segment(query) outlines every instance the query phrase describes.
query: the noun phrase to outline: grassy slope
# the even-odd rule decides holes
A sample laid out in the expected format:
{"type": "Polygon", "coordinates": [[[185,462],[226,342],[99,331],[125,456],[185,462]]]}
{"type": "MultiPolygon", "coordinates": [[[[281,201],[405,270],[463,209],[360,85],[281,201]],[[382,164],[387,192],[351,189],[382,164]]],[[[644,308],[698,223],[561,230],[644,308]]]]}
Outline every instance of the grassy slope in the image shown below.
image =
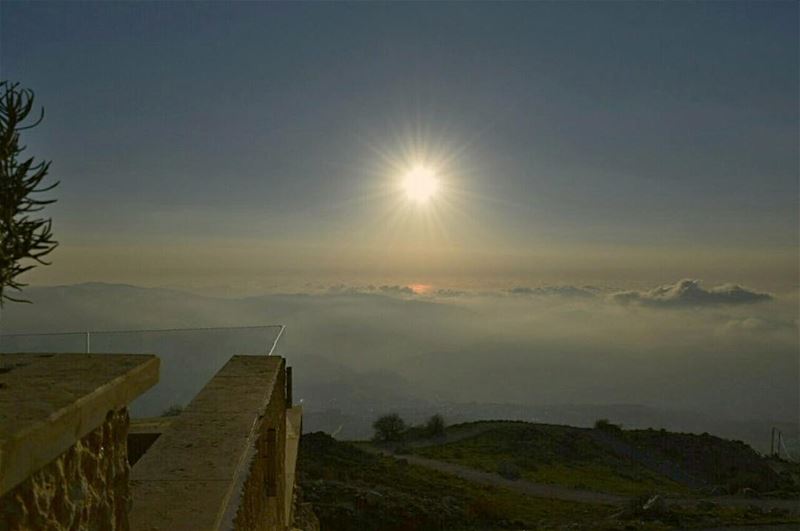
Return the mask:
{"type": "Polygon", "coordinates": [[[509,421],[485,421],[448,426],[444,440],[415,440],[408,444],[408,451],[427,457],[456,463],[491,472],[512,472],[533,481],[624,495],[639,495],[647,493],[682,494],[702,493],[698,489],[734,494],[747,487],[761,493],[776,492],[796,497],[800,484],[789,472],[779,474],[754,450],[740,441],[731,441],[705,434],[700,435],[654,430],[593,429],[509,421]],[[609,440],[617,441],[639,457],[621,455],[608,444],[609,440]],[[681,474],[666,475],[665,469],[676,470],[681,474]]]}
{"type": "Polygon", "coordinates": [[[740,441],[730,441],[706,434],[701,435],[669,432],[664,430],[624,430],[617,435],[634,446],[645,449],[653,455],[676,464],[694,476],[700,478],[710,485],[724,486],[726,490],[734,493],[744,488],[751,488],[760,492],[792,489],[791,482],[780,477],[751,447],[740,441]]]}
{"type": "MultiPolygon", "coordinates": [[[[614,456],[597,445],[586,429],[563,426],[523,423],[489,423],[487,431],[455,442],[418,448],[413,452],[426,457],[453,462],[491,472],[502,470],[517,470],[521,477],[533,481],[626,495],[637,495],[654,492],[673,493],[687,493],[685,487],[628,460],[614,456]]],[[[449,433],[456,434],[470,425],[459,425],[447,429],[449,433]]]]}
{"type": "Polygon", "coordinates": [[[504,489],[483,487],[455,477],[406,464],[401,460],[369,454],[348,443],[339,442],[322,433],[305,434],[301,440],[301,454],[299,463],[300,483],[305,501],[311,502],[324,530],[366,530],[491,529],[553,528],[569,523],[587,528],[609,517],[615,510],[611,507],[538,499],[504,489]]]}
{"type": "Polygon", "coordinates": [[[366,453],[351,443],[340,442],[323,433],[303,434],[300,447],[299,480],[304,499],[311,504],[325,531],[375,530],[390,531],[456,530],[477,529],[559,529],[570,526],[582,529],[659,529],[718,526],[736,524],[778,523],[791,521],[783,515],[771,515],[743,508],[736,509],[703,505],[673,509],[658,515],[644,515],[630,509],[621,514],[614,507],[557,501],[531,497],[503,488],[488,488],[448,475],[404,463],[403,460],[366,453]]]}

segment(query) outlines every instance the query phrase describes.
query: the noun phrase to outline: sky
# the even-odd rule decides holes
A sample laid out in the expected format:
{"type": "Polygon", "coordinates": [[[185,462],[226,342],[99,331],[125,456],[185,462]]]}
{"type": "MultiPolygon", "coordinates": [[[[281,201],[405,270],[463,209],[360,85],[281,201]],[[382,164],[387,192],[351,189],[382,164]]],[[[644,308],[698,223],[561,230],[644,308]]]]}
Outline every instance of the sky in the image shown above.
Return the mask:
{"type": "Polygon", "coordinates": [[[31,155],[53,161],[51,177],[61,181],[51,213],[59,246],[52,265],[28,276],[34,284],[103,281],[255,293],[315,282],[399,283],[472,288],[586,282],[636,288],[698,277],[713,283],[735,282],[766,290],[796,290],[798,270],[798,6],[797,2],[411,3],[16,3],[0,3],[0,76],[34,89],[47,114],[42,125],[24,134],[31,155]],[[435,168],[442,186],[424,206],[408,200],[398,185],[404,173],[419,163],[435,168]]]}

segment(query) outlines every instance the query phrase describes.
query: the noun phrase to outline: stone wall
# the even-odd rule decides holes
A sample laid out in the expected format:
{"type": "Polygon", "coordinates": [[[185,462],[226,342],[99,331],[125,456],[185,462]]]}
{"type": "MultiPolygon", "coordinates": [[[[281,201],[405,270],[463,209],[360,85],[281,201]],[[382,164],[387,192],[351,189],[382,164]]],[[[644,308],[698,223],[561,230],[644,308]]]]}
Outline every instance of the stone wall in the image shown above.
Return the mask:
{"type": "Polygon", "coordinates": [[[0,498],[0,531],[23,530],[84,530],[127,531],[130,499],[128,484],[130,469],[127,457],[127,436],[129,421],[127,409],[123,408],[109,412],[104,422],[94,430],[78,440],[75,444],[49,464],[40,469],[0,498]]]}
{"type": "Polygon", "coordinates": [[[255,443],[234,522],[234,529],[244,531],[261,531],[286,529],[285,512],[286,474],[285,465],[286,417],[285,370],[279,370],[276,381],[258,431],[258,438],[255,443]]]}

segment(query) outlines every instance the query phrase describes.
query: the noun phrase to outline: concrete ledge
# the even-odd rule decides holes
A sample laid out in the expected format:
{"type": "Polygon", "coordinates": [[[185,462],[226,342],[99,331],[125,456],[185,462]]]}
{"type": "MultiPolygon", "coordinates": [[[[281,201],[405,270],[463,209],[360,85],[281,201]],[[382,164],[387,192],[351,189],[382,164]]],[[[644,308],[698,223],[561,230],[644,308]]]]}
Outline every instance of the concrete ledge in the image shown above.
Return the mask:
{"type": "MultiPolygon", "coordinates": [[[[154,530],[179,530],[204,531],[236,526],[232,522],[246,493],[257,459],[256,447],[267,426],[277,426],[277,418],[285,424],[284,360],[276,356],[234,356],[203,389],[180,415],[171,418],[171,422],[133,468],[131,478],[132,510],[129,516],[131,529],[135,531],[154,530]]],[[[259,495],[263,494],[263,480],[256,485],[259,495]]]]}
{"type": "Polygon", "coordinates": [[[0,495],[4,494],[56,458],[105,421],[108,412],[123,408],[158,381],[159,359],[150,355],[81,354],[0,354],[0,495]]]}

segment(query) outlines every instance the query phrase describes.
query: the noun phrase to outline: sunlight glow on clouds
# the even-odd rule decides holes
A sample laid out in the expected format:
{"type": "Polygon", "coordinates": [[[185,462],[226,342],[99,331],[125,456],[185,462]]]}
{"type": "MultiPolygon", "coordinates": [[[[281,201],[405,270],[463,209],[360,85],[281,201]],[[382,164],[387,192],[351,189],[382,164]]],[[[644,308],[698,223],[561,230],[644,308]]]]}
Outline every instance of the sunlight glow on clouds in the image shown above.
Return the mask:
{"type": "Polygon", "coordinates": [[[684,279],[674,284],[663,285],[647,291],[624,291],[612,295],[613,300],[622,304],[639,304],[647,306],[664,307],[680,307],[726,305],[747,304],[771,300],[772,296],[766,293],[761,293],[733,284],[726,284],[711,288],[707,290],[700,286],[700,281],[691,279],[684,279]]]}

